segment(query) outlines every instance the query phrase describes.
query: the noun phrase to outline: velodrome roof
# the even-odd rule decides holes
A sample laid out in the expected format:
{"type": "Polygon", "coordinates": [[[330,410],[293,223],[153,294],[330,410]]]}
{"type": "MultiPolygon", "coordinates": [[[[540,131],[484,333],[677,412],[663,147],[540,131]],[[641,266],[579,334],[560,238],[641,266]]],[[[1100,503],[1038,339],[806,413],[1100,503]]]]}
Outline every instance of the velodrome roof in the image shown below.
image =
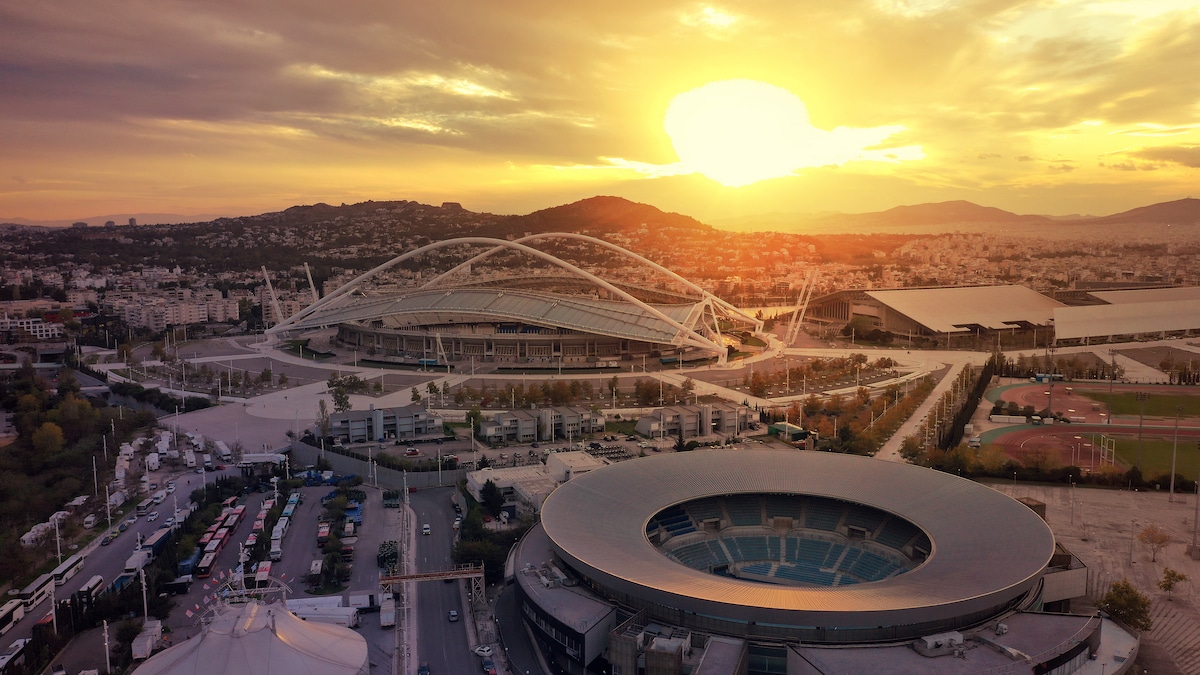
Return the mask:
{"type": "Polygon", "coordinates": [[[866,295],[937,333],[968,332],[975,324],[990,329],[1002,329],[1020,325],[1025,322],[1036,325],[1049,325],[1056,308],[1064,307],[1061,303],[1023,286],[1008,285],[1000,286],[956,287],[865,291],[866,295]]]}
{"type": "MultiPolygon", "coordinates": [[[[379,296],[357,296],[339,304],[319,309],[291,328],[300,330],[352,321],[367,321],[382,319],[394,327],[432,323],[487,321],[518,321],[550,327],[570,328],[584,332],[652,342],[671,343],[679,333],[678,329],[635,304],[525,290],[469,289],[438,289],[379,296]]],[[[700,310],[700,304],[654,305],[657,310],[686,326],[700,310]]]]}
{"type": "MultiPolygon", "coordinates": [[[[1071,339],[1168,332],[1200,329],[1200,293],[1181,294],[1179,299],[1129,302],[1130,298],[1119,298],[1116,304],[1057,308],[1054,312],[1055,339],[1071,339]]],[[[1162,298],[1164,294],[1147,292],[1142,298],[1162,298]]],[[[1119,292],[1092,294],[1105,300],[1119,292]]],[[[1143,293],[1143,291],[1126,291],[1118,293],[1143,293]]]]}
{"type": "Polygon", "coordinates": [[[1168,288],[1140,289],[1102,291],[1093,291],[1088,294],[1110,304],[1200,301],[1200,287],[1172,287],[1168,288]]]}
{"type": "Polygon", "coordinates": [[[602,585],[671,608],[733,620],[796,626],[871,627],[946,621],[990,610],[1020,597],[1036,583],[1054,550],[1054,537],[1046,524],[1030,509],[1004,495],[966,479],[920,467],[848,455],[787,450],[714,450],[653,456],[616,464],[574,478],[557,489],[543,505],[542,522],[556,552],[580,572],[602,585]],[[925,531],[933,545],[926,561],[909,572],[877,582],[833,587],[798,587],[764,584],[708,574],[672,561],[650,543],[644,530],[651,517],[666,507],[706,497],[741,493],[814,495],[867,505],[902,517],[925,531]]]}

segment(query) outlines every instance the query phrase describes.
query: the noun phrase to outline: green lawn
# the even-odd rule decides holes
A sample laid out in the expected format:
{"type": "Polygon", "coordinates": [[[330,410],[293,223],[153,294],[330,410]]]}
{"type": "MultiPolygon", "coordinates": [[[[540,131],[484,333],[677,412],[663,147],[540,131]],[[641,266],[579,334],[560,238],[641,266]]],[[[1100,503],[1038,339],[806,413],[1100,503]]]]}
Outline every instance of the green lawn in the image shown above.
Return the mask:
{"type": "MultiPolygon", "coordinates": [[[[1186,417],[1191,416],[1200,416],[1200,391],[1195,395],[1164,395],[1150,393],[1146,400],[1144,412],[1146,416],[1161,417],[1175,417],[1177,406],[1182,406],[1182,415],[1186,417]]],[[[1138,415],[1142,409],[1142,403],[1138,401],[1134,392],[1114,393],[1112,399],[1113,415],[1138,415]]],[[[1107,394],[1095,391],[1079,392],[1081,394],[1107,407],[1109,398],[1107,394]]]]}
{"type": "MultiPolygon", "coordinates": [[[[1142,443],[1141,464],[1142,475],[1149,480],[1161,475],[1169,474],[1171,465],[1173,440],[1157,438],[1153,439],[1145,438],[1142,443]]],[[[1200,468],[1200,451],[1193,439],[1180,437],[1176,462],[1176,473],[1194,481],[1200,468]]],[[[1116,443],[1116,454],[1119,462],[1131,467],[1137,461],[1138,443],[1136,438],[1129,439],[1119,438],[1116,443]]],[[[1090,455],[1080,462],[1087,467],[1090,455]]]]}

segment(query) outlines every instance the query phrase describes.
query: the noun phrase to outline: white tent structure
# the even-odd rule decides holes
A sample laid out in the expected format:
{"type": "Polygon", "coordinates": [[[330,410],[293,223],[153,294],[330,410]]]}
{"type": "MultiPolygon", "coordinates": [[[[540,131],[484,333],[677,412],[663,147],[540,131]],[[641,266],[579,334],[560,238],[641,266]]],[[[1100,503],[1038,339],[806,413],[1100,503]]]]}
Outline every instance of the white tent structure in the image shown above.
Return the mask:
{"type": "Polygon", "coordinates": [[[169,648],[147,660],[133,672],[138,675],[369,675],[367,643],[363,637],[351,629],[329,624],[307,622],[290,613],[283,603],[266,604],[253,600],[244,604],[230,605],[220,609],[199,635],[169,648]]]}

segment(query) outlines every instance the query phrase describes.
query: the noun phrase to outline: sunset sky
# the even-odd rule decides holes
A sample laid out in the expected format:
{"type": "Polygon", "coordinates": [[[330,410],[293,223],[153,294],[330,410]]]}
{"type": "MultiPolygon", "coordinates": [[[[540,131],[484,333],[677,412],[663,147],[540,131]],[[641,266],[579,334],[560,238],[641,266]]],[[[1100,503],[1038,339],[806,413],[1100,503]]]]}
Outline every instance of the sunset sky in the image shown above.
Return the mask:
{"type": "Polygon", "coordinates": [[[14,0],[0,4],[0,219],[51,220],[134,213],[246,215],[302,204],[408,199],[434,204],[456,200],[475,212],[526,213],[596,195],[617,195],[709,221],[758,214],[880,210],[903,204],[964,199],[1021,213],[1107,213],[1200,194],[1200,5],[1198,0],[791,0],[719,3],[610,0],[602,3],[356,0],[351,2],[280,0],[189,2],[14,0]]]}

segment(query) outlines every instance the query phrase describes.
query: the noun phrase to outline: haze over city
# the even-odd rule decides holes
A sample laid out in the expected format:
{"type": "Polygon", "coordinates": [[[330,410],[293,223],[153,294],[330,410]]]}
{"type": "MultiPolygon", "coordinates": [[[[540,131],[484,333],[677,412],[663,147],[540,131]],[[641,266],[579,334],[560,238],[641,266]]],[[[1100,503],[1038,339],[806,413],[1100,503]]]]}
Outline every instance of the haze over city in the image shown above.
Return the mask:
{"type": "Polygon", "coordinates": [[[906,204],[964,199],[1021,213],[1102,215],[1189,196],[1200,163],[1194,70],[1200,18],[1195,2],[966,2],[879,0],[835,3],[621,3],[582,7],[542,3],[336,4],[168,5],[141,3],[9,3],[0,9],[0,136],[7,160],[0,186],[0,217],[35,221],[68,220],[108,214],[158,213],[217,217],[279,210],[295,204],[404,198],[425,202],[456,201],[477,212],[524,213],[598,194],[617,195],[712,222],[762,213],[862,212],[906,204]]]}

